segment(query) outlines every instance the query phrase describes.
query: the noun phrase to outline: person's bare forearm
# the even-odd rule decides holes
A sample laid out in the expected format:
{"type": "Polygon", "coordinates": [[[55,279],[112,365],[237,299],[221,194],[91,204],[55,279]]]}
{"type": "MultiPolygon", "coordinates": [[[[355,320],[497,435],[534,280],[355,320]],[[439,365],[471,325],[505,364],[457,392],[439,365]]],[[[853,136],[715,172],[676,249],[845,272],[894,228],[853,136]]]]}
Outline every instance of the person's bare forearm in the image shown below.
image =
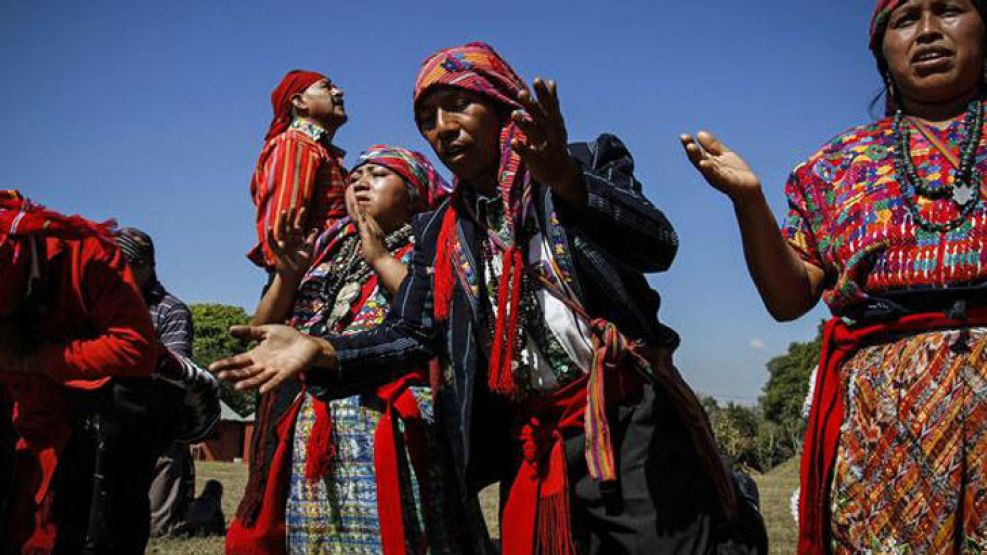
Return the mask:
{"type": "Polygon", "coordinates": [[[746,194],[741,198],[732,199],[742,238],[746,262],[751,276],[768,311],[777,321],[786,321],[795,319],[809,311],[818,300],[821,271],[808,267],[785,241],[762,191],[759,188],[746,194]]]}
{"type": "Polygon", "coordinates": [[[255,326],[267,324],[281,324],[287,321],[294,303],[295,294],[301,278],[293,277],[284,277],[278,273],[274,278],[270,286],[259,303],[250,324],[255,326]]]}

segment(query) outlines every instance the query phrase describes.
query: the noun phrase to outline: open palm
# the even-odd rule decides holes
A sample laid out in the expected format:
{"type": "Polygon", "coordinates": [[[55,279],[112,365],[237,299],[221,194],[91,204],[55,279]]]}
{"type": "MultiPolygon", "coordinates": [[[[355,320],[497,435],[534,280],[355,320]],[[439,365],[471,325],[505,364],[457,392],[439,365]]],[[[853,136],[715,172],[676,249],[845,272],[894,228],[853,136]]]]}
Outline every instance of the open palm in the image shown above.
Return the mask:
{"type": "Polygon", "coordinates": [[[275,259],[275,269],[283,275],[300,276],[307,271],[312,261],[313,253],[318,230],[314,228],[310,229],[305,229],[306,209],[304,207],[280,212],[275,224],[268,232],[268,242],[275,259]]]}
{"type": "Polygon", "coordinates": [[[241,390],[259,389],[262,394],[276,388],[282,383],[304,371],[316,360],[320,352],[319,343],[309,336],[289,326],[279,325],[265,325],[261,326],[233,326],[230,330],[231,335],[239,339],[259,342],[255,347],[245,353],[215,362],[208,369],[217,374],[220,379],[234,384],[236,389],[241,390]]]}
{"type": "Polygon", "coordinates": [[[736,153],[728,148],[709,132],[701,131],[694,137],[690,135],[684,135],[680,138],[690,161],[712,186],[734,199],[760,188],[760,181],[746,162],[736,153]]]}

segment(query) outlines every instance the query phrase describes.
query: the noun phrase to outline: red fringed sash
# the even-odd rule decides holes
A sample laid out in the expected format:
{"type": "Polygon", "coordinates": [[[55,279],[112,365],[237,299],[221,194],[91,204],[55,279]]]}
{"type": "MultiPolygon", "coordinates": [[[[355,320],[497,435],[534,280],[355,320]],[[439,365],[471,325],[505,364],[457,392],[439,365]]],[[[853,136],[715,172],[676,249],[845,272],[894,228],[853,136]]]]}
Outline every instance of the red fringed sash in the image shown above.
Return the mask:
{"type": "Polygon", "coordinates": [[[619,403],[640,391],[643,381],[639,366],[651,367],[646,359],[637,352],[638,346],[621,335],[613,324],[602,320],[594,320],[592,324],[595,345],[594,362],[589,373],[545,399],[526,406],[526,412],[531,415],[528,421],[519,431],[518,438],[521,443],[523,459],[506,504],[502,524],[504,553],[523,555],[569,555],[575,553],[570,524],[570,505],[563,437],[568,431],[582,429],[585,434],[586,450],[585,454],[591,477],[600,482],[617,480],[616,460],[606,413],[607,403],[619,403]]]}
{"type": "Polygon", "coordinates": [[[531,411],[532,415],[518,433],[523,458],[511,488],[504,510],[501,524],[503,552],[515,555],[570,555],[576,553],[571,535],[569,490],[564,448],[563,434],[582,427],[586,403],[585,387],[587,379],[583,377],[560,390],[531,411]]]}
{"type": "Polygon", "coordinates": [[[512,245],[503,254],[503,266],[498,293],[498,310],[488,372],[488,386],[490,391],[508,398],[516,398],[518,394],[514,377],[514,361],[517,354],[516,349],[518,343],[519,327],[520,298],[523,276],[525,270],[521,250],[512,245]]]}
{"type": "Polygon", "coordinates": [[[316,482],[329,475],[336,455],[336,447],[332,439],[333,427],[327,403],[314,398],[313,405],[315,420],[306,447],[305,479],[311,482],[316,482]]]}
{"type": "Polygon", "coordinates": [[[458,218],[455,198],[453,198],[444,214],[438,240],[436,257],[434,263],[433,281],[434,301],[434,315],[437,321],[445,321],[449,320],[456,275],[453,267],[453,256],[458,242],[457,233],[458,218]]]}
{"type": "Polygon", "coordinates": [[[258,507],[255,513],[250,514],[251,520],[246,523],[240,514],[232,521],[226,535],[225,551],[227,555],[281,555],[287,553],[286,536],[286,529],[284,520],[290,477],[291,454],[294,426],[305,396],[303,391],[277,424],[277,433],[279,441],[272,459],[262,496],[258,501],[258,507]]]}
{"type": "MultiPolygon", "coordinates": [[[[382,552],[386,555],[408,555],[403,509],[408,504],[402,501],[402,490],[400,480],[400,465],[399,420],[404,423],[405,431],[403,444],[407,447],[418,482],[421,500],[427,515],[429,496],[429,468],[426,426],[410,387],[424,385],[425,378],[420,372],[406,376],[398,381],[380,388],[376,394],[385,404],[385,411],[374,433],[374,459],[377,488],[377,502],[381,531],[382,552]]],[[[427,533],[423,533],[411,553],[424,555],[428,548],[427,533]]]]}
{"type": "Polygon", "coordinates": [[[798,553],[805,555],[822,555],[828,552],[830,532],[829,491],[844,412],[842,390],[841,369],[844,363],[867,341],[883,335],[926,331],[987,324],[987,307],[971,309],[963,321],[951,319],[941,312],[909,315],[893,322],[874,324],[852,329],[837,317],[829,321],[823,330],[822,349],[805,439],[801,467],[801,484],[799,506],[799,532],[798,553]]]}
{"type": "MultiPolygon", "coordinates": [[[[407,447],[418,479],[422,502],[428,503],[428,459],[426,429],[410,387],[427,385],[428,375],[423,371],[409,374],[394,382],[378,389],[377,396],[385,404],[385,411],[374,433],[375,470],[378,488],[378,503],[383,551],[384,555],[408,555],[405,544],[405,534],[402,495],[398,470],[400,450],[398,420],[404,423],[403,445],[407,447]]],[[[290,477],[294,427],[307,393],[304,389],[279,422],[277,428],[278,442],[256,517],[247,523],[239,514],[231,524],[226,539],[226,555],[278,555],[286,553],[286,529],[284,520],[290,477]]],[[[325,402],[314,398],[316,418],[306,449],[305,479],[321,480],[331,471],[336,448],[332,441],[332,422],[325,402]]],[[[421,542],[412,553],[424,553],[427,549],[427,534],[423,534],[421,542]]]]}

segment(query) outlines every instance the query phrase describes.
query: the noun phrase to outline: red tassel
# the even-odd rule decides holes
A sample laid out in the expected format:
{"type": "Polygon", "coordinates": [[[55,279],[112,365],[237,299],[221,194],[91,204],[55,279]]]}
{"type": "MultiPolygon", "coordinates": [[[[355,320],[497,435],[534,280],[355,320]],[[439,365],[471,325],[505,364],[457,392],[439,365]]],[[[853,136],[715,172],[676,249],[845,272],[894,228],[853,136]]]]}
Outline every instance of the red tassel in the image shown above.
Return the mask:
{"type": "Polygon", "coordinates": [[[503,268],[499,284],[498,307],[488,379],[489,389],[493,392],[513,398],[517,392],[512,363],[516,354],[515,349],[519,331],[518,320],[519,304],[522,280],[523,262],[520,250],[512,245],[503,255],[503,268]]]}
{"type": "Polygon", "coordinates": [[[332,440],[332,434],[333,428],[327,403],[313,399],[313,405],[316,416],[315,422],[306,446],[306,454],[305,477],[307,481],[314,482],[320,480],[330,473],[335,455],[335,446],[332,440]]]}
{"type": "Polygon", "coordinates": [[[576,550],[571,534],[570,509],[568,494],[568,484],[563,442],[559,436],[553,438],[554,444],[547,461],[548,467],[541,485],[538,504],[535,540],[537,546],[536,553],[543,555],[576,555],[576,550]]]}
{"type": "Polygon", "coordinates": [[[452,258],[457,240],[457,213],[453,202],[449,206],[444,216],[438,239],[438,244],[434,266],[433,288],[434,292],[434,317],[439,321],[445,321],[449,319],[455,280],[455,276],[452,265],[452,258]]]}

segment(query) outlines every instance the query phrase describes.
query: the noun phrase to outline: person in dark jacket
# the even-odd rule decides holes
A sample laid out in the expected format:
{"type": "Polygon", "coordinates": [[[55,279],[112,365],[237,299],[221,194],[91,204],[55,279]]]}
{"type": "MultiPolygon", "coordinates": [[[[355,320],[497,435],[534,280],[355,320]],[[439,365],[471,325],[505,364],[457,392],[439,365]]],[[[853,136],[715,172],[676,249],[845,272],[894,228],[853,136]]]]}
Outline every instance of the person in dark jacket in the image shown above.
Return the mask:
{"type": "Polygon", "coordinates": [[[374,330],[346,337],[311,337],[281,326],[236,327],[232,334],[262,342],[254,350],[213,364],[212,369],[241,389],[271,390],[298,373],[340,395],[371,388],[393,378],[394,374],[437,353],[448,362],[436,394],[462,487],[468,493],[499,479],[506,497],[501,524],[504,553],[709,553],[718,548],[737,512],[738,497],[719,457],[703,410],[670,361],[679,336],[656,320],[661,298],[648,285],[643,274],[667,270],[678,248],[677,236],[664,214],[643,196],[629,152],[619,139],[605,133],[592,142],[569,145],[554,82],[535,79],[533,92],[488,44],[471,43],[432,54],[423,64],[414,89],[415,118],[421,133],[458,181],[450,201],[414,221],[415,250],[408,274],[384,323],[374,330]]]}
{"type": "MultiPolygon", "coordinates": [[[[154,242],[148,234],[136,228],[123,228],[115,238],[134,275],[149,311],[159,341],[171,354],[191,359],[194,331],[191,313],[187,305],[166,290],[158,279],[154,242]]],[[[195,468],[189,445],[186,441],[175,439],[158,454],[150,480],[148,496],[150,504],[150,536],[155,537],[171,535],[182,525],[187,510],[195,495],[195,468]]],[[[156,419],[174,422],[176,414],[183,416],[184,385],[157,381],[152,391],[161,397],[167,397],[164,407],[168,409],[164,414],[153,415],[156,419]]],[[[159,447],[164,445],[163,438],[157,438],[159,447]]],[[[170,435],[177,433],[178,429],[172,429],[170,435]]]]}

